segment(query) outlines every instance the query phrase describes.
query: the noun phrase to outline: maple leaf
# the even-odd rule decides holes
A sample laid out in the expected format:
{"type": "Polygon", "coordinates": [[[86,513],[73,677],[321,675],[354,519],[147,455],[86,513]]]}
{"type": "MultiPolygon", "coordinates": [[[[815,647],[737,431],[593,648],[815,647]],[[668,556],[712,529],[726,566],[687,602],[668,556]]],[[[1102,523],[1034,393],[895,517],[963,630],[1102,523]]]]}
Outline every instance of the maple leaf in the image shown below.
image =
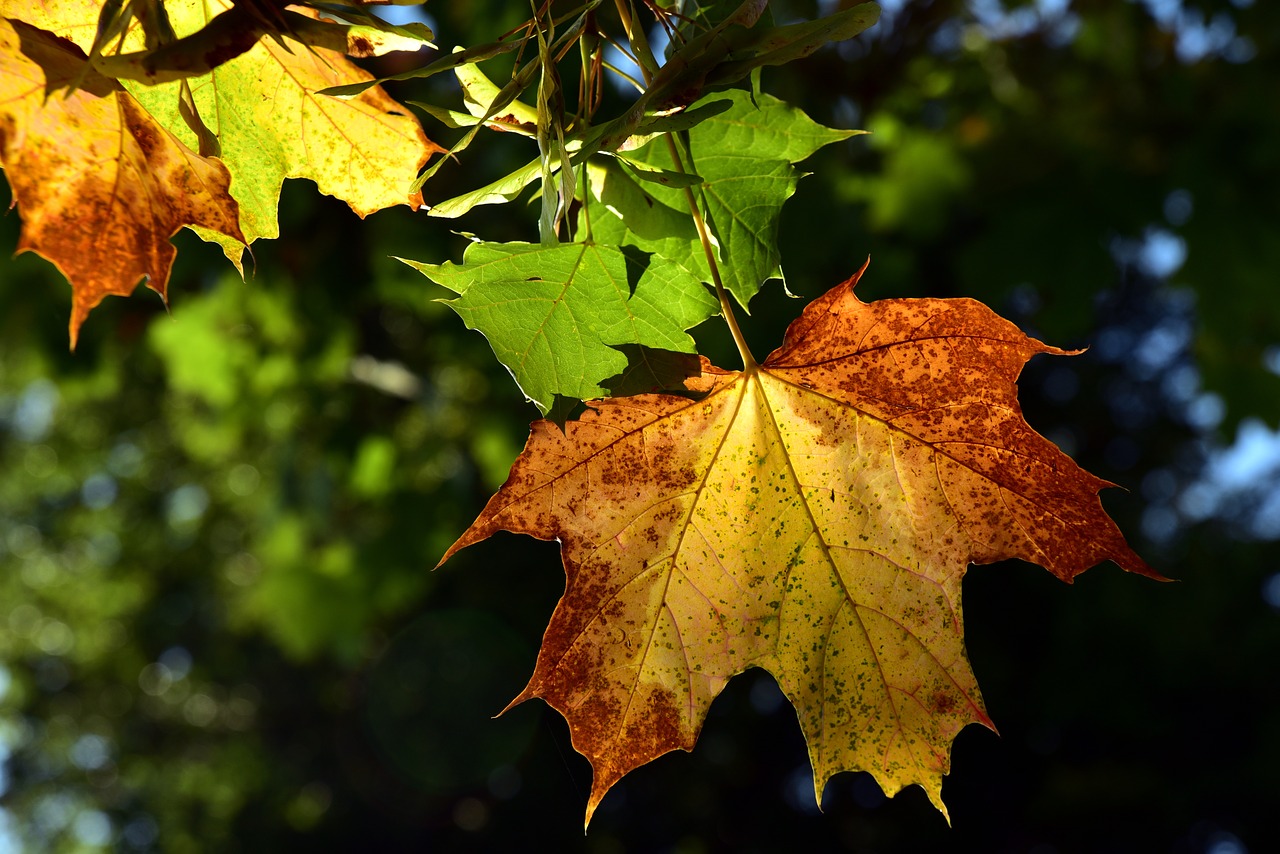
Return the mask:
{"type": "MultiPolygon", "coordinates": [[[[372,80],[371,76],[334,50],[298,44],[285,35],[260,39],[253,47],[206,74],[188,80],[196,113],[220,143],[219,155],[233,176],[232,193],[239,203],[246,242],[278,236],[277,210],[282,182],[287,178],[313,179],[321,192],[342,199],[360,216],[397,205],[421,206],[421,194],[411,188],[417,173],[433,154],[444,150],[429,140],[408,110],[376,86],[348,99],[316,94],[322,89],[372,80]]],[[[17,0],[0,0],[0,14],[20,15],[24,20],[70,39],[86,50],[92,46],[99,5],[95,0],[76,0],[19,10],[17,0]]],[[[182,116],[178,81],[149,86],[127,80],[124,85],[159,122],[194,149],[198,144],[197,134],[182,116]]],[[[230,0],[167,0],[164,6],[177,36],[192,34],[232,7],[230,0]]],[[[238,259],[238,248],[219,241],[232,259],[238,259]]],[[[135,31],[125,46],[140,47],[141,35],[135,31]]]]}
{"type": "MultiPolygon", "coordinates": [[[[164,297],[175,251],[169,240],[183,225],[220,246],[238,270],[244,247],[260,237],[278,237],[277,211],[282,182],[287,177],[311,178],[322,192],[345,200],[359,217],[398,204],[421,206],[421,194],[412,188],[416,172],[440,149],[426,137],[416,119],[377,86],[347,100],[318,95],[318,89],[372,78],[334,50],[291,43],[286,35],[261,40],[207,75],[156,86],[117,82],[96,72],[76,48],[93,49],[100,5],[92,0],[70,0],[36,5],[0,0],[0,21],[19,15],[25,20],[7,23],[0,73],[0,157],[25,220],[19,251],[33,250],[54,262],[73,285],[74,302],[69,331],[73,348],[85,316],[108,294],[129,295],[142,277],[164,297]],[[212,148],[218,157],[198,156],[212,148]]],[[[165,7],[178,36],[196,32],[232,5],[226,0],[170,0],[165,7]]],[[[382,34],[365,33],[355,40],[373,50],[382,34]]],[[[137,49],[143,37],[137,27],[123,42],[137,49]]]]}
{"type": "Polygon", "coordinates": [[[34,251],[54,263],[73,286],[73,303],[69,329],[72,348],[85,317],[108,294],[129,295],[143,277],[163,298],[176,251],[169,239],[184,226],[201,226],[240,246],[246,239],[239,226],[237,204],[228,191],[230,176],[222,162],[195,153],[160,125],[118,84],[85,69],[86,59],[73,45],[39,29],[0,18],[0,158],[24,221],[18,251],[34,251]],[[79,78],[79,88],[68,96],[49,93],[79,78]]]}
{"type": "Polygon", "coordinates": [[[809,305],[768,360],[741,373],[704,364],[696,398],[658,394],[594,401],[582,419],[560,428],[539,420],[506,483],[442,560],[502,529],[560,542],[567,580],[527,686],[511,704],[541,696],[568,719],[574,745],[594,766],[587,821],[609,788],[628,771],[671,750],[692,749],[711,702],[732,676],[754,666],[768,669],[797,710],[814,771],[815,797],[837,771],[870,771],[888,795],[918,783],[938,810],[953,737],[970,722],[992,727],[963,646],[960,583],[968,565],[1016,557],[1041,564],[1064,581],[1105,558],[1132,572],[1160,577],[1131,550],[1097,498],[1106,482],[1085,472],[1024,422],[1016,397],[1016,380],[1027,359],[1039,353],[1069,354],[1031,339],[982,304],[971,300],[909,299],[862,303],[852,292],[861,272],[809,305]]]}
{"type": "MultiPolygon", "coordinates": [[[[687,131],[691,163],[682,164],[701,178],[698,194],[705,203],[705,216],[716,238],[723,284],[745,308],[767,278],[782,278],[778,237],[782,206],[794,193],[802,173],[791,165],[807,158],[825,146],[863,132],[826,128],[773,96],[734,90],[708,96],[694,106],[693,110],[727,103],[726,107],[687,131]]],[[[679,263],[709,283],[713,279],[682,188],[661,185],[646,169],[667,175],[678,172],[666,146],[660,138],[621,155],[614,162],[593,163],[587,168],[591,184],[590,209],[582,215],[589,218],[594,238],[601,242],[633,245],[679,263]]]]}
{"type": "Polygon", "coordinates": [[[637,252],[591,243],[549,245],[470,243],[461,266],[450,262],[438,265],[404,262],[462,296],[446,303],[472,328],[485,334],[500,361],[510,369],[526,396],[546,414],[557,396],[581,399],[604,394],[600,382],[627,369],[627,357],[614,346],[635,344],[688,353],[694,352],[694,340],[684,331],[706,319],[718,309],[716,301],[699,282],[678,265],[660,263],[637,252]]]}
{"type": "MultiPolygon", "coordinates": [[[[309,178],[321,192],[344,200],[359,217],[396,205],[422,206],[421,193],[411,188],[418,172],[433,155],[444,150],[427,138],[416,118],[378,86],[349,99],[317,94],[320,89],[373,79],[338,52],[291,43],[286,36],[283,40],[261,39],[251,50],[190,83],[195,105],[204,121],[219,136],[222,157],[235,179],[231,188],[242,208],[242,225],[249,240],[278,237],[277,208],[284,178],[309,178]]],[[[142,101],[167,125],[193,142],[195,137],[180,116],[177,83],[150,87],[134,87],[142,101]]],[[[168,1],[166,7],[179,35],[201,27],[222,8],[231,6],[226,0],[215,3],[168,1]]]]}

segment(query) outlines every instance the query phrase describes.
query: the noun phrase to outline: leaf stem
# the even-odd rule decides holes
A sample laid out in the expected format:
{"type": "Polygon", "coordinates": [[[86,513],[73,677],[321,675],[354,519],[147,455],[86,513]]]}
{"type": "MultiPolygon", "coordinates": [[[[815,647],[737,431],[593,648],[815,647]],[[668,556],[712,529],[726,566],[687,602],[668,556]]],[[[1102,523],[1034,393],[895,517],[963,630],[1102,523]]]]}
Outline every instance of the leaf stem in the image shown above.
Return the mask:
{"type": "MultiPolygon", "coordinates": [[[[591,224],[589,200],[590,188],[588,166],[584,163],[579,170],[579,174],[582,183],[581,208],[581,227],[585,234],[585,242],[594,242],[591,224]]],[[[579,239],[582,235],[574,235],[579,239]]]]}
{"type": "MultiPolygon", "coordinates": [[[[691,187],[685,186],[683,191],[705,255],[721,308],[722,316],[729,328],[736,346],[742,359],[744,374],[754,374],[757,364],[748,346],[734,313],[729,295],[723,284],[710,234],[691,187]]],[[[671,133],[664,134],[676,171],[688,174],[671,133]]]]}
{"type": "MultiPolygon", "coordinates": [[[[723,284],[709,230],[691,188],[686,186],[683,191],[706,258],[721,309],[721,313],[728,326],[743,363],[743,373],[749,375],[756,373],[757,365],[734,314],[729,295],[723,284]]],[[[657,64],[642,28],[636,26],[629,9],[629,3],[624,0],[615,0],[624,30],[633,49],[632,53],[641,71],[646,85],[651,84],[657,64]]],[[[664,137],[677,172],[689,174],[671,133],[664,133],[664,137]]]]}

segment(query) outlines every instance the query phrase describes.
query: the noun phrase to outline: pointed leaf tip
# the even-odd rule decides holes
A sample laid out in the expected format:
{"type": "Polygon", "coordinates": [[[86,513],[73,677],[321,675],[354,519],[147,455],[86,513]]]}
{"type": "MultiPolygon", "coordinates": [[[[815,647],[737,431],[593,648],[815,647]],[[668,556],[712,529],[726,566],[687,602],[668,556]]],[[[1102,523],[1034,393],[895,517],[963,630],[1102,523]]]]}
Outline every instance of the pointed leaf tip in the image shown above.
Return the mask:
{"type": "Polygon", "coordinates": [[[863,303],[839,285],[811,303],[787,331],[782,345],[750,375],[720,370],[704,362],[698,399],[653,393],[599,401],[563,431],[538,421],[509,478],[451,552],[502,529],[560,542],[567,587],[551,618],[533,675],[517,701],[540,696],[567,718],[575,748],[590,760],[594,771],[587,820],[611,785],[632,769],[672,750],[692,748],[711,703],[731,677],[754,665],[769,670],[798,712],[815,775],[815,794],[840,770],[869,770],[888,795],[918,784],[945,816],[940,790],[955,735],[970,723],[992,726],[964,648],[960,585],[969,565],[1016,557],[1041,564],[1064,581],[1108,558],[1130,571],[1149,574],[1097,500],[1106,482],[1085,472],[1022,419],[1015,381],[1028,358],[1055,352],[975,300],[905,299],[863,303]]]}
{"type": "Polygon", "coordinates": [[[119,85],[87,69],[84,56],[72,43],[20,22],[0,19],[0,127],[11,127],[15,132],[0,134],[0,158],[23,222],[18,252],[33,251],[54,263],[73,287],[73,307],[69,325],[70,347],[76,348],[79,330],[88,314],[108,295],[130,295],[143,278],[163,299],[176,250],[169,239],[185,226],[201,226],[236,242],[246,242],[239,224],[239,207],[229,193],[230,175],[222,162],[191,150],[119,85]],[[44,93],[57,90],[74,80],[80,80],[77,90],[46,99],[44,93]]]}
{"type": "Polygon", "coordinates": [[[862,264],[843,284],[851,291],[855,289],[862,276],[868,268],[870,263],[871,257],[869,253],[862,264]]]}

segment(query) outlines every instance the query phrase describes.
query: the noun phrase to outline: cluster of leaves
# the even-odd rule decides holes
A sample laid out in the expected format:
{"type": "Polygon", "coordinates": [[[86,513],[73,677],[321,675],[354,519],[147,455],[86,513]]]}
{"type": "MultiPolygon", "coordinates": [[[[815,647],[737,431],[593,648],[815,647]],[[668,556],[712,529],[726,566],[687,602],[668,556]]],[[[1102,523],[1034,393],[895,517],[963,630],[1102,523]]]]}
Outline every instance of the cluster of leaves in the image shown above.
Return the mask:
{"type": "Polygon", "coordinates": [[[164,297],[175,251],[169,239],[184,226],[221,245],[237,268],[244,248],[257,239],[277,237],[276,211],[281,184],[287,176],[313,179],[321,191],[345,200],[360,216],[397,204],[421,204],[410,174],[437,150],[406,110],[377,88],[346,100],[318,97],[319,88],[371,78],[333,47],[361,53],[404,48],[409,37],[367,26],[327,24],[291,11],[277,10],[279,21],[250,19],[258,4],[184,2],[107,4],[86,1],[51,5],[0,3],[0,157],[25,223],[18,251],[34,251],[54,262],[72,284],[75,296],[70,325],[72,345],[89,312],[108,294],[130,295],[141,278],[164,297]],[[129,54],[104,56],[103,50],[117,37],[129,54]],[[266,27],[276,38],[262,38],[266,27]]]}
{"type": "MultiPolygon", "coordinates": [[[[827,129],[759,88],[759,68],[791,62],[871,26],[879,10],[867,3],[812,21],[775,26],[763,0],[684,13],[619,1],[612,10],[595,0],[565,13],[547,2],[507,37],[448,55],[401,77],[455,72],[465,110],[422,104],[435,119],[466,131],[448,153],[462,155],[483,128],[527,136],[538,148],[527,165],[483,187],[429,206],[434,217],[457,217],[480,205],[511,201],[532,185],[540,194],[539,243],[472,243],[461,264],[406,262],[459,296],[448,305],[480,332],[543,415],[505,485],[446,557],[502,528],[560,541],[568,580],[523,699],[542,696],[568,718],[575,746],[595,768],[587,818],[622,774],[674,748],[691,749],[712,701],[731,677],[752,666],[768,669],[800,712],[818,793],[839,770],[870,770],[888,794],[919,783],[939,810],[952,737],[969,722],[990,724],[964,651],[959,586],[968,564],[1017,557],[1038,562],[1066,581],[1103,558],[1153,577],[1104,513],[1096,495],[1106,483],[1085,473],[1022,420],[1014,383],[1033,354],[1054,352],[973,301],[903,300],[864,304],[851,293],[862,271],[809,306],[773,355],[757,364],[733,318],[770,278],[780,278],[779,216],[799,177],[794,164],[856,132],[827,129]],[[688,330],[719,312],[734,335],[744,370],[730,373],[699,359],[688,330]],[[599,115],[604,78],[615,71],[639,93],[617,116],[599,115]],[[514,53],[510,82],[496,85],[474,63],[514,53]],[[630,58],[640,79],[614,67],[613,49],[630,58]],[[648,40],[660,31],[670,44],[659,59],[648,40]],[[606,395],[573,421],[577,403],[606,395]]],[[[54,261],[73,284],[72,337],[105,294],[130,292],[142,276],[163,295],[174,251],[168,239],[184,225],[222,246],[233,263],[256,238],[275,236],[275,206],[283,177],[310,177],[361,215],[395,204],[422,205],[422,187],[451,157],[420,172],[438,150],[408,113],[344,58],[427,38],[425,32],[381,26],[358,3],[314,4],[336,24],[263,2],[239,2],[208,18],[205,4],[172,2],[24,11],[0,4],[0,156],[25,222],[21,245],[54,261]]]]}

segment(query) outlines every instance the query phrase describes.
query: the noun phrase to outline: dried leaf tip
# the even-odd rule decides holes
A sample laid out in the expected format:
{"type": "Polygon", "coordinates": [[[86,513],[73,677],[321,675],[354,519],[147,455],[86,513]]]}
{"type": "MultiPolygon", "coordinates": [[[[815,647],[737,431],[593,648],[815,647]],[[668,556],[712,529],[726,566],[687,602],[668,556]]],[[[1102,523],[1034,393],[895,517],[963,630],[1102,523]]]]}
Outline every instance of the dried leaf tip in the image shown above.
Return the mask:
{"type": "Polygon", "coordinates": [[[844,283],[851,291],[855,289],[861,277],[868,268],[871,258],[869,253],[862,265],[844,283]]]}

